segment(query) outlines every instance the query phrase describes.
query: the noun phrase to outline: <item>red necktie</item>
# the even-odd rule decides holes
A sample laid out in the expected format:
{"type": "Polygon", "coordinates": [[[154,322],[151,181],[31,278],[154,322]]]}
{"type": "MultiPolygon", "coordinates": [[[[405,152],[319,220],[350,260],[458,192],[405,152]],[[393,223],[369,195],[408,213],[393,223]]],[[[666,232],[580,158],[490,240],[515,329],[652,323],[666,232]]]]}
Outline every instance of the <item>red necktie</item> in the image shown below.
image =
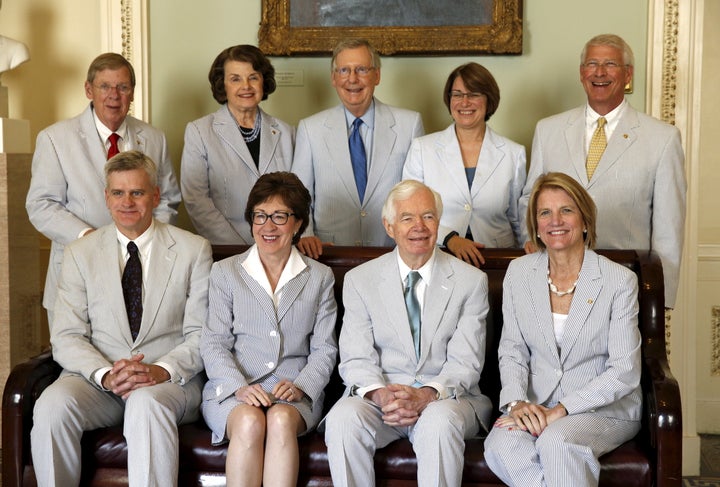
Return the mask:
{"type": "Polygon", "coordinates": [[[108,150],[107,157],[108,160],[120,152],[118,146],[118,141],[120,138],[119,134],[113,132],[108,139],[110,142],[110,146],[108,150]]]}

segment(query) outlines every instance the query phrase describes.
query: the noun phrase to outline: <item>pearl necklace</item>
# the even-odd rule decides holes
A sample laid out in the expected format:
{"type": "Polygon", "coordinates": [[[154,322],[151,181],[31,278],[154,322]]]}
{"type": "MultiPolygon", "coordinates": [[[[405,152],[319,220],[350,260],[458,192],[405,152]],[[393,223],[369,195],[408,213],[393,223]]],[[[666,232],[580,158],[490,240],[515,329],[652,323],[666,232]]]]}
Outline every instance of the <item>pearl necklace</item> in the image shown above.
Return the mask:
{"type": "Polygon", "coordinates": [[[550,291],[559,297],[562,297],[574,293],[576,287],[579,280],[579,273],[577,279],[569,289],[565,291],[559,291],[553,282],[550,276],[550,271],[548,268],[547,276],[547,280],[549,287],[550,291]]]}
{"type": "Polygon", "coordinates": [[[238,124],[237,125],[245,142],[248,143],[253,142],[259,136],[261,124],[261,113],[258,109],[254,126],[251,130],[247,130],[238,124]]]}

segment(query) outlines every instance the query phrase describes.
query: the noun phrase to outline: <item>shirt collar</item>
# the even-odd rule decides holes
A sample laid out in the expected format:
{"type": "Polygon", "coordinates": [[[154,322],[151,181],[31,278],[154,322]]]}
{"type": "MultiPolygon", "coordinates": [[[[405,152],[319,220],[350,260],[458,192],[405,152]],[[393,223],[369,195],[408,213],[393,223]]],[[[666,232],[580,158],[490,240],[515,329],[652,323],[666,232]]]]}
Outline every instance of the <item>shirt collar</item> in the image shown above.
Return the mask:
{"type": "MultiPolygon", "coordinates": [[[[613,125],[619,119],[622,112],[627,104],[627,100],[624,98],[622,102],[615,108],[603,117],[606,119],[606,125],[613,125]]],[[[586,106],[586,126],[594,128],[598,119],[603,116],[594,111],[588,103],[586,106]]]]}
{"type": "MultiPolygon", "coordinates": [[[[423,266],[417,270],[420,274],[422,279],[425,283],[429,283],[430,281],[434,264],[437,248],[435,247],[431,256],[423,266]]],[[[412,269],[404,262],[399,253],[396,250],[396,255],[402,283],[405,283],[407,277],[412,269]]]]}
{"type": "MultiPolygon", "coordinates": [[[[150,253],[148,252],[154,236],[154,220],[153,220],[147,230],[134,240],[132,240],[136,245],[138,247],[140,256],[146,256],[150,253]]],[[[131,240],[116,228],[117,238],[124,252],[127,252],[127,245],[131,240]]]]}
{"type": "MultiPolygon", "coordinates": [[[[95,124],[96,128],[101,139],[105,143],[108,138],[113,132],[106,126],[102,122],[98,117],[93,107],[92,111],[95,124]]],[[[122,140],[126,140],[127,132],[127,124],[125,119],[120,126],[114,133],[118,134],[122,140]]]]}
{"type": "Polygon", "coordinates": [[[357,117],[350,112],[346,107],[343,107],[346,119],[348,134],[353,123],[356,118],[360,118],[370,131],[374,126],[374,119],[375,103],[373,97],[371,104],[363,115],[359,117],[357,117]]]}
{"type": "Polygon", "coordinates": [[[241,265],[251,277],[257,281],[266,291],[271,296],[280,292],[285,284],[286,284],[303,271],[307,266],[298,250],[293,246],[288,260],[282,272],[274,293],[273,293],[268,279],[259,256],[257,245],[253,245],[250,249],[247,257],[241,265]]]}

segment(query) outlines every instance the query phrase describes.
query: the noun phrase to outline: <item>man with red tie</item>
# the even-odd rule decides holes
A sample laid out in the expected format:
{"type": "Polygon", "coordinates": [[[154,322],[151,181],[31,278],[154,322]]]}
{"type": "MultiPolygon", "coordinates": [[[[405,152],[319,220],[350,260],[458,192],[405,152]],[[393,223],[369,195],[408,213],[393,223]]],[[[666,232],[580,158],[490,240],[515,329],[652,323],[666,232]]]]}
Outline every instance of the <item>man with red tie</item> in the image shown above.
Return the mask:
{"type": "Polygon", "coordinates": [[[32,163],[32,177],[26,201],[26,207],[30,220],[36,229],[52,241],[50,256],[43,300],[51,326],[57,284],[64,247],[73,241],[112,221],[104,200],[104,180],[103,169],[105,161],[120,151],[135,150],[141,151],[157,162],[160,200],[154,214],[159,221],[174,223],[180,201],[180,193],[168,151],[165,133],[127,114],[134,96],[135,78],[133,66],[122,56],[115,53],[105,53],[92,60],[84,86],[90,104],[79,116],[53,124],[39,133],[32,163]]]}

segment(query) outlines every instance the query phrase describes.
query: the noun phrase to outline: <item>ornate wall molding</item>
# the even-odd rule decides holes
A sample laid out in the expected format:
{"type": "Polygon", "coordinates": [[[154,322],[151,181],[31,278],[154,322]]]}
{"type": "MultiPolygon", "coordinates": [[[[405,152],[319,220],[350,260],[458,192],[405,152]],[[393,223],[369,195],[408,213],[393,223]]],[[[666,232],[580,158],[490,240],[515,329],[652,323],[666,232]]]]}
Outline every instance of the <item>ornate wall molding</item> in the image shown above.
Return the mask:
{"type": "Polygon", "coordinates": [[[149,116],[148,62],[147,29],[147,0],[105,0],[101,4],[101,21],[103,36],[103,50],[120,53],[132,63],[136,76],[136,86],[133,104],[129,113],[148,122],[149,116]]]}
{"type": "Polygon", "coordinates": [[[678,19],[679,15],[678,0],[666,0],[664,6],[663,45],[662,80],[662,97],[660,118],[668,123],[675,124],[675,114],[677,90],[678,48],[678,19]]]}

